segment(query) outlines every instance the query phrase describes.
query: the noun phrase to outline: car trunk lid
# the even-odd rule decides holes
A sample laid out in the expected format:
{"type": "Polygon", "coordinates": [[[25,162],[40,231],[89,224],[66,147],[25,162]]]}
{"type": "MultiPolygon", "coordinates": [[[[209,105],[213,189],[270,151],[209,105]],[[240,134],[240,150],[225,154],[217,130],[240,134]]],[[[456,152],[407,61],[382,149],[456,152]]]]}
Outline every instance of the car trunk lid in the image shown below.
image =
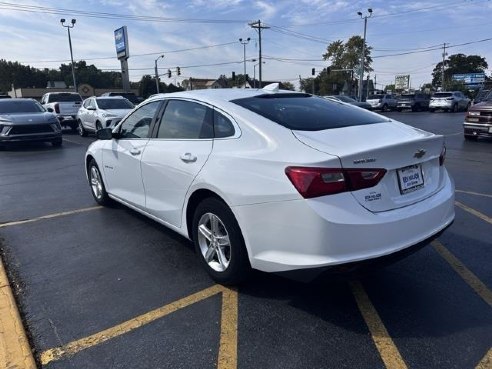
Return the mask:
{"type": "Polygon", "coordinates": [[[320,131],[293,131],[294,135],[303,143],[319,151],[338,156],[344,169],[386,169],[386,174],[376,186],[351,192],[362,206],[373,212],[380,212],[402,207],[421,201],[439,190],[443,174],[439,160],[443,145],[443,137],[439,136],[396,122],[384,122],[368,125],[347,127],[320,131]]]}

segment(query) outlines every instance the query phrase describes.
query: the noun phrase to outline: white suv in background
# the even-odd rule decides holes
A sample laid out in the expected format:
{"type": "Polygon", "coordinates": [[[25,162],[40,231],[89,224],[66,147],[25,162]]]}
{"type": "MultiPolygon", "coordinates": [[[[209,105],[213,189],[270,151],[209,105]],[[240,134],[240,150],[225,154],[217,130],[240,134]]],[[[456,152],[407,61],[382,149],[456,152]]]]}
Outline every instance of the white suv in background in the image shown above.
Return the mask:
{"type": "Polygon", "coordinates": [[[106,96],[104,97],[91,97],[85,100],[78,112],[77,117],[78,131],[81,136],[86,136],[88,132],[95,132],[100,129],[115,126],[130,111],[135,107],[130,101],[123,97],[119,96],[106,96]]]}
{"type": "Polygon", "coordinates": [[[372,95],[369,95],[365,101],[371,105],[372,110],[380,109],[383,113],[388,110],[395,110],[397,106],[397,100],[395,95],[389,94],[376,94],[372,95]]]}
{"type": "Polygon", "coordinates": [[[434,94],[431,98],[429,105],[429,111],[433,112],[436,110],[441,109],[444,111],[448,111],[457,112],[461,110],[466,111],[469,107],[471,103],[469,98],[468,98],[460,91],[450,91],[448,92],[438,92],[434,94]]]}

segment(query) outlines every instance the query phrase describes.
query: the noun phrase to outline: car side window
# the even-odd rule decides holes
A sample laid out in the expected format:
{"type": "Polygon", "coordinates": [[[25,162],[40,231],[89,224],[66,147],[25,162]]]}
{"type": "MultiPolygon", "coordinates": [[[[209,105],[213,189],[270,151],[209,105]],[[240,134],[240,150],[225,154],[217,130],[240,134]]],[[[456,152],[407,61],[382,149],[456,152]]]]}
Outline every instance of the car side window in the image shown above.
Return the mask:
{"type": "Polygon", "coordinates": [[[121,139],[149,138],[149,129],[152,121],[162,101],[154,101],[140,107],[129,115],[125,121],[121,125],[119,131],[121,139]]]}
{"type": "Polygon", "coordinates": [[[90,103],[92,99],[88,99],[84,101],[83,106],[83,107],[87,109],[90,105],[90,103]]]}
{"type": "Polygon", "coordinates": [[[179,100],[169,100],[167,104],[163,115],[161,121],[157,135],[157,138],[170,139],[204,139],[213,137],[212,109],[204,105],[189,101],[179,100]]]}
{"type": "Polygon", "coordinates": [[[225,116],[219,112],[218,111],[214,111],[214,137],[217,138],[223,138],[232,136],[235,134],[235,130],[233,125],[231,121],[225,116]]]}

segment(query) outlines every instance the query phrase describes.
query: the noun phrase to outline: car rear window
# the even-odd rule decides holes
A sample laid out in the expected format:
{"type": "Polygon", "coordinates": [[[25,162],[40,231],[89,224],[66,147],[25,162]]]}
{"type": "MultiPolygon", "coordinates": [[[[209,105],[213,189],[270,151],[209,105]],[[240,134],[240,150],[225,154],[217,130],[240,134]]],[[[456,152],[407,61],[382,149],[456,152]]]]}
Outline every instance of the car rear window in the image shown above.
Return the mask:
{"type": "Polygon", "coordinates": [[[21,100],[10,100],[4,99],[0,104],[0,114],[4,114],[27,113],[36,113],[45,111],[40,104],[34,101],[28,100],[23,101],[21,100]]]}
{"type": "Polygon", "coordinates": [[[82,100],[81,96],[77,94],[62,93],[60,94],[53,94],[49,95],[49,102],[78,102],[82,101],[82,100]]]}
{"type": "Polygon", "coordinates": [[[232,100],[232,102],[242,107],[258,114],[289,129],[305,131],[314,131],[377,123],[388,120],[376,114],[348,105],[341,104],[327,99],[315,97],[307,94],[273,94],[263,95],[247,98],[232,100]]]}
{"type": "Polygon", "coordinates": [[[445,92],[441,93],[436,93],[432,96],[438,98],[447,97],[451,97],[452,95],[452,93],[448,92],[445,92]]]}

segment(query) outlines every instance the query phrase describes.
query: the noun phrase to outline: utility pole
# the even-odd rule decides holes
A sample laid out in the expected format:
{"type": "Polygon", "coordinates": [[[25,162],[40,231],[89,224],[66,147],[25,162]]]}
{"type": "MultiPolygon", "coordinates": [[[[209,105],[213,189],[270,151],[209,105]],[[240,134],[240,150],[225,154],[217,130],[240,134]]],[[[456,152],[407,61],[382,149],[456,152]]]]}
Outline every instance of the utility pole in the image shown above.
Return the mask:
{"type": "Polygon", "coordinates": [[[252,28],[257,29],[259,36],[259,88],[262,88],[262,47],[261,30],[270,28],[270,27],[262,25],[260,20],[258,20],[258,21],[250,23],[249,24],[252,28]]]}
{"type": "Polygon", "coordinates": [[[364,16],[361,12],[356,13],[363,19],[364,19],[364,32],[362,48],[360,64],[359,77],[359,87],[358,89],[359,101],[362,101],[362,91],[364,70],[365,52],[366,35],[367,23],[367,19],[372,16],[372,12],[373,12],[371,8],[367,9],[369,15],[364,16]]]}
{"type": "Polygon", "coordinates": [[[443,44],[442,62],[442,76],[441,74],[442,81],[441,85],[442,91],[445,91],[445,57],[447,56],[446,49],[446,43],[443,44]]]}
{"type": "Polygon", "coordinates": [[[158,95],[160,93],[159,84],[159,76],[158,71],[157,62],[160,58],[164,58],[164,55],[160,55],[159,57],[155,59],[155,71],[156,89],[158,95]]]}
{"type": "Polygon", "coordinates": [[[60,21],[62,26],[66,28],[67,28],[68,32],[69,45],[71,58],[72,74],[73,79],[74,91],[77,92],[77,87],[76,82],[74,65],[73,56],[72,45],[71,41],[70,28],[73,28],[76,22],[76,19],[71,19],[71,24],[65,25],[65,19],[61,19],[60,21]]]}

